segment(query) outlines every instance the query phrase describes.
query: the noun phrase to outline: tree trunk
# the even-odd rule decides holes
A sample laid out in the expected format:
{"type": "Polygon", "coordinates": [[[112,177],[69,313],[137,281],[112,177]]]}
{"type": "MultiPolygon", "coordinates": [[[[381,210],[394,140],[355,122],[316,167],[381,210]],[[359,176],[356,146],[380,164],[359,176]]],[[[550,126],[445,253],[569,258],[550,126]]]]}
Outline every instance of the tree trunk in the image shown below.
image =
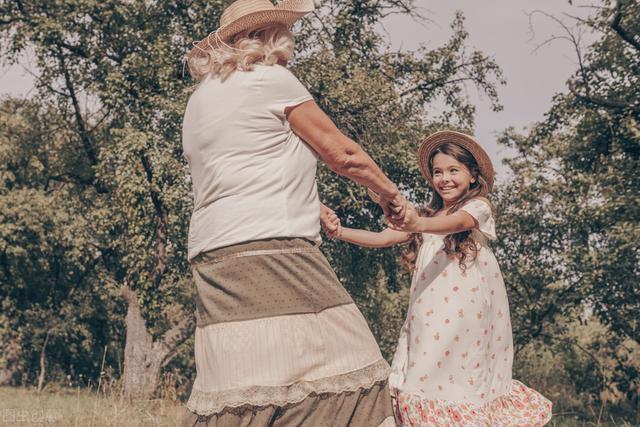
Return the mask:
{"type": "Polygon", "coordinates": [[[17,337],[10,340],[7,346],[2,349],[4,354],[3,357],[5,361],[4,366],[0,370],[0,386],[9,385],[15,385],[15,379],[17,372],[18,374],[21,349],[20,339],[17,337]]]}
{"type": "Polygon", "coordinates": [[[189,337],[192,333],[195,322],[192,315],[186,317],[164,334],[161,338],[154,342],[146,327],[136,295],[128,286],[123,286],[121,293],[128,305],[126,319],[126,336],[123,379],[125,397],[136,399],[150,399],[156,388],[161,368],[167,364],[175,356],[177,347],[189,337]]]}
{"type": "Polygon", "coordinates": [[[40,370],[37,391],[41,392],[44,386],[46,373],[46,346],[47,346],[50,334],[50,331],[47,331],[46,335],[40,355],[40,370]]]}

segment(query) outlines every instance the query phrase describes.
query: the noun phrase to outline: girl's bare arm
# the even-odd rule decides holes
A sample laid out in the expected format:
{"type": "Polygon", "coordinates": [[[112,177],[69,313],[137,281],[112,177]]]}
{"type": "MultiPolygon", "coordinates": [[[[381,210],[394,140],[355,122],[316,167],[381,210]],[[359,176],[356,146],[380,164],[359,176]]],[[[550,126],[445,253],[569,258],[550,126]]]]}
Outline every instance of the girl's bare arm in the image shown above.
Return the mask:
{"type": "Polygon", "coordinates": [[[335,238],[342,240],[361,246],[371,248],[383,248],[406,242],[411,238],[411,233],[393,230],[388,228],[380,232],[374,232],[366,230],[340,227],[338,233],[335,238]]]}

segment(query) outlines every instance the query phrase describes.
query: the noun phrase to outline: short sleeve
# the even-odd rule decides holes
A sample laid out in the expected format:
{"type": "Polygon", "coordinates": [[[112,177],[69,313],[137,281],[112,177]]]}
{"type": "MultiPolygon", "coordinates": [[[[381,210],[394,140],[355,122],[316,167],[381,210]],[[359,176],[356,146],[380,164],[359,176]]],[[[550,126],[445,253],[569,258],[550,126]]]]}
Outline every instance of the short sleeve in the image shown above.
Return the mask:
{"type": "Polygon", "coordinates": [[[263,83],[264,83],[263,92],[265,101],[266,101],[268,110],[283,120],[285,116],[284,112],[285,108],[298,105],[313,98],[304,85],[285,67],[277,65],[271,66],[264,66],[263,83]]]}
{"type": "Polygon", "coordinates": [[[496,239],[495,224],[490,206],[486,201],[478,199],[473,199],[465,204],[459,209],[468,213],[476,219],[480,231],[489,239],[496,239]]]}

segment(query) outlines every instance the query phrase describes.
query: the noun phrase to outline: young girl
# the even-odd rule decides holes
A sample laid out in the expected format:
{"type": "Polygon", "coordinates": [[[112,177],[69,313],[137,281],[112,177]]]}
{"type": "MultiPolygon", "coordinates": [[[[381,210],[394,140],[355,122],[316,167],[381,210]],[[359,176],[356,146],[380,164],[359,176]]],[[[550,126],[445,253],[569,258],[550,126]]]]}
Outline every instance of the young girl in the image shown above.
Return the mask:
{"type": "Polygon", "coordinates": [[[402,426],[446,425],[467,426],[487,426],[544,425],[551,418],[551,402],[535,391],[512,379],[513,346],[508,301],[499,266],[486,240],[496,238],[490,202],[486,198],[493,184],[494,172],[489,156],[472,137],[454,131],[442,131],[431,135],[422,142],[418,153],[420,169],[436,192],[422,216],[410,205],[402,222],[393,224],[381,233],[341,227],[334,216],[328,232],[329,236],[366,247],[380,248],[410,241],[421,241],[411,285],[407,319],[402,327],[389,381],[396,399],[397,421],[402,426]]]}

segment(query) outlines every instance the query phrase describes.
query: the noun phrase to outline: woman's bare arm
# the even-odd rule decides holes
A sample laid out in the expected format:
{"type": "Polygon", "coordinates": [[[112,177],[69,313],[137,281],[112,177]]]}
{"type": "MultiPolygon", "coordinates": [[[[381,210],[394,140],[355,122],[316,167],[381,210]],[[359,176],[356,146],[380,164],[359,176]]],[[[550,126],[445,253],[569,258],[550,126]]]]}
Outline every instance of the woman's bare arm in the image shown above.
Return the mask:
{"type": "Polygon", "coordinates": [[[317,105],[314,101],[308,101],[293,107],[284,110],[292,130],[314,149],[331,170],[358,183],[367,186],[381,195],[381,205],[388,216],[390,206],[395,207],[394,212],[400,216],[404,216],[404,199],[396,186],[382,171],[378,166],[364,151],[358,144],[343,134],[332,121],[317,105]]]}

